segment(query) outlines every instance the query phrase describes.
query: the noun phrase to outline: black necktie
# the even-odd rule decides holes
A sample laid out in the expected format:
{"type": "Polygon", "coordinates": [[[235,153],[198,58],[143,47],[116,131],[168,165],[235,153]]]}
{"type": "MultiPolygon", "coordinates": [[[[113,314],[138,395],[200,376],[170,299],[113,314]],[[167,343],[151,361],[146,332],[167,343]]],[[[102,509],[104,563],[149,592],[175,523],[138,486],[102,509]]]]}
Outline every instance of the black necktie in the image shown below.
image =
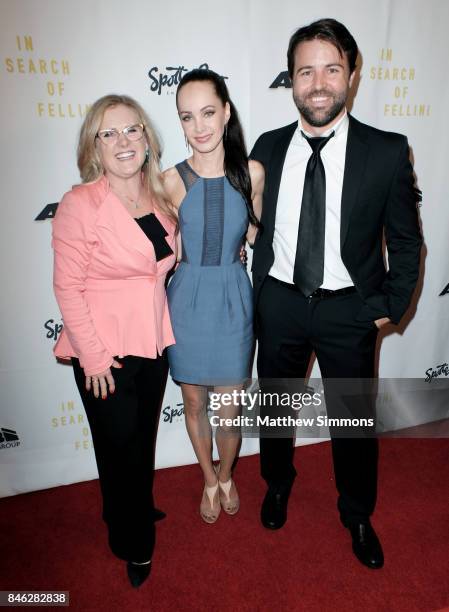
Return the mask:
{"type": "Polygon", "coordinates": [[[309,296],[323,284],[324,264],[325,229],[326,197],[326,182],[325,171],[320,152],[335,132],[333,132],[327,137],[308,137],[303,134],[312,149],[312,153],[307,164],[303,192],[293,279],[294,283],[305,296],[309,296]]]}

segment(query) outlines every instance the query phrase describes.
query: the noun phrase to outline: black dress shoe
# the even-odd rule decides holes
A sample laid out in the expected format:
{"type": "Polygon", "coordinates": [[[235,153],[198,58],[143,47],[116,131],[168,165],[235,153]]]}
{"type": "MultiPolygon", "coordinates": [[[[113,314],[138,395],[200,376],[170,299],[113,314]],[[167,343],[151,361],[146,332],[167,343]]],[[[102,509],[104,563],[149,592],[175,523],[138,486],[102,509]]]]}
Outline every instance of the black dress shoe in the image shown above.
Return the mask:
{"type": "Polygon", "coordinates": [[[384,556],[380,542],[374,530],[369,521],[348,523],[342,519],[343,525],[349,529],[352,539],[352,548],[355,555],[362,564],[372,569],[380,569],[384,563],[384,556]]]}
{"type": "Polygon", "coordinates": [[[140,587],[143,582],[149,577],[151,570],[152,564],[151,560],[149,563],[143,564],[138,564],[131,562],[127,562],[127,572],[131,585],[135,588],[140,587]]]}
{"type": "Polygon", "coordinates": [[[274,530],[279,529],[285,524],[287,517],[287,507],[290,491],[290,487],[269,487],[262,504],[261,511],[261,521],[264,527],[274,530]]]}
{"type": "Polygon", "coordinates": [[[156,508],[154,508],[153,511],[153,518],[154,522],[156,522],[162,520],[166,518],[166,513],[156,508]]]}

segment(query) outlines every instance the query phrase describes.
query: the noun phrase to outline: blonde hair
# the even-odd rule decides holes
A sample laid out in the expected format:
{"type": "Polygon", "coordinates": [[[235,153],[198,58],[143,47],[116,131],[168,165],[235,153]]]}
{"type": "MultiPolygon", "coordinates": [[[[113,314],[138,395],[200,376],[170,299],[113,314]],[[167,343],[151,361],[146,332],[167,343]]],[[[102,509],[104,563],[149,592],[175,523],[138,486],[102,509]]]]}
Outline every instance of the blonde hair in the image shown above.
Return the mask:
{"type": "Polygon", "coordinates": [[[144,124],[145,128],[144,134],[149,150],[148,161],[142,166],[143,182],[144,186],[157,203],[158,208],[177,225],[177,218],[163,185],[160,166],[161,148],[156,132],[148,116],[139,103],[132,98],[125,95],[109,94],[98,99],[90,108],[81,127],[77,151],[77,158],[78,166],[83,183],[94,182],[105,173],[97,150],[95,141],[105,112],[110,108],[120,105],[127,106],[137,114],[139,122],[144,124]]]}

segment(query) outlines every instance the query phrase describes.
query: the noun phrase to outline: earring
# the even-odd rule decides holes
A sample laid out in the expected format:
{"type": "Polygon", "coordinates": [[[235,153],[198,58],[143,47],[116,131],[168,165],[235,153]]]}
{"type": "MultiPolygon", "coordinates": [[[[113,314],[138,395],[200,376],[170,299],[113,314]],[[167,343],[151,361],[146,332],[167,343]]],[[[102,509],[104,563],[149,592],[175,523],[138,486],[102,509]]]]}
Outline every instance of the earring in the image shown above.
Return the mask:
{"type": "Polygon", "coordinates": [[[185,136],[185,144],[188,151],[189,151],[190,147],[190,145],[186,135],[185,136]]]}
{"type": "Polygon", "coordinates": [[[144,164],[148,163],[150,155],[150,151],[148,147],[147,147],[145,151],[145,156],[143,164],[146,165],[144,164]]]}
{"type": "Polygon", "coordinates": [[[225,124],[224,133],[224,140],[227,140],[228,128],[228,123],[225,124]]]}

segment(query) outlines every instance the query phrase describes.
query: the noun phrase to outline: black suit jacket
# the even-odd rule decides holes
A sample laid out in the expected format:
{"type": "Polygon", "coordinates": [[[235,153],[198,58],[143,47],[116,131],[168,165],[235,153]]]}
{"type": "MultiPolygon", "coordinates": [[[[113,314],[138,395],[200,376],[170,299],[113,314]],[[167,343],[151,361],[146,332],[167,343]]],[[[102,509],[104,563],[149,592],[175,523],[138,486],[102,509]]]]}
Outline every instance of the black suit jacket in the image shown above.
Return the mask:
{"type": "MultiPolygon", "coordinates": [[[[341,257],[364,304],[357,318],[362,321],[374,320],[386,316],[390,317],[393,323],[398,323],[409,305],[418,277],[420,253],[422,241],[417,211],[418,191],[415,187],[412,167],[409,160],[409,149],[406,137],[398,134],[379,130],[364,124],[349,116],[349,122],[341,207],[341,257]],[[382,250],[384,231],[388,250],[389,268],[387,273],[382,250]]],[[[254,247],[252,272],[256,306],[261,287],[274,261],[274,254],[272,246],[278,195],[285,156],[298,122],[287,126],[262,134],[254,145],[250,157],[262,163],[266,172],[262,216],[263,231],[258,234],[254,247]]]]}

